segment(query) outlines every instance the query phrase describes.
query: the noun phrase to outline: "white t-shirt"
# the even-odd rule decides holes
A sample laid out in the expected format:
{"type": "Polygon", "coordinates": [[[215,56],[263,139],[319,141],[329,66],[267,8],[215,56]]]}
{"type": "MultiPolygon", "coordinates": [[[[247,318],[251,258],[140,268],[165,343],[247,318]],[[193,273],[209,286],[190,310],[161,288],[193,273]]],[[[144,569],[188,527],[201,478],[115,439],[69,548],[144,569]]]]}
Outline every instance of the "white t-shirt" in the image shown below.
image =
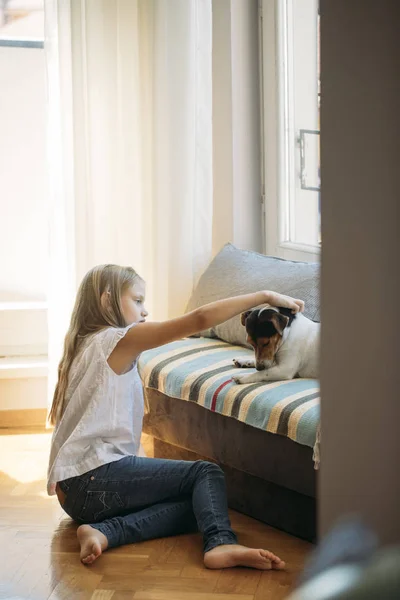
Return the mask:
{"type": "Polygon", "coordinates": [[[132,365],[132,369],[122,375],[117,375],[106,362],[118,342],[133,325],[124,328],[109,327],[88,337],[71,366],[65,400],[66,406],[63,416],[53,432],[48,471],[48,495],[54,495],[56,482],[76,476],[129,455],[139,454],[143,415],[143,388],[137,368],[137,361],[132,365]]]}

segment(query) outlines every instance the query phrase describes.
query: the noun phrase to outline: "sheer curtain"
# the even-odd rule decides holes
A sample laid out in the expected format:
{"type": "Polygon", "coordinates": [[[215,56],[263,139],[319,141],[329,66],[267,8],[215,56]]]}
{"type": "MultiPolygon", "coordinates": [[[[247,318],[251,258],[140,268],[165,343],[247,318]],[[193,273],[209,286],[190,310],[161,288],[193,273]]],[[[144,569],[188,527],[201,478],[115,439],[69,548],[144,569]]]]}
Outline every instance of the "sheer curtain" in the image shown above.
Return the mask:
{"type": "Polygon", "coordinates": [[[50,234],[49,327],[50,377],[49,390],[53,391],[56,371],[77,285],[87,270],[96,264],[110,262],[132,265],[148,283],[148,302],[151,318],[162,319],[182,313],[195,281],[210,259],[212,250],[212,19],[211,0],[46,0],[46,44],[49,98],[50,234]]]}

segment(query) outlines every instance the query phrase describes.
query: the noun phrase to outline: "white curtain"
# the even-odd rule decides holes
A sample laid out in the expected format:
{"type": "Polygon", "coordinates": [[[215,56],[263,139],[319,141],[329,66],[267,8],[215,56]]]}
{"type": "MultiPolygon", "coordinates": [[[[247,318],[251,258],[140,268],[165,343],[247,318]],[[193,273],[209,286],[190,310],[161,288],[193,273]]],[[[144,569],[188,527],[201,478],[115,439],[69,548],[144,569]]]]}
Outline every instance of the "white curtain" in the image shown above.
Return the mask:
{"type": "MultiPolygon", "coordinates": [[[[75,232],[72,256],[78,280],[94,264],[111,261],[133,265],[150,284],[152,312],[157,319],[181,313],[196,277],[211,256],[212,200],[212,80],[211,39],[212,33],[211,0],[49,0],[48,5],[64,12],[58,15],[58,45],[49,46],[49,63],[54,59],[53,52],[57,49],[59,71],[50,73],[50,83],[57,77],[62,96],[58,99],[50,84],[50,105],[65,101],[64,93],[71,95],[70,122],[62,124],[61,135],[53,138],[51,155],[59,154],[59,142],[69,145],[68,186],[72,185],[71,193],[63,193],[64,204],[73,205],[75,232]]],[[[66,170],[65,156],[63,164],[58,160],[57,169],[66,170]]],[[[54,23],[54,14],[48,14],[54,23]]]]}
{"type": "Polygon", "coordinates": [[[49,96],[49,140],[51,239],[49,295],[49,315],[50,391],[54,385],[55,372],[77,285],[86,271],[96,264],[110,262],[132,265],[148,283],[148,302],[151,318],[160,319],[182,314],[194,283],[211,258],[212,244],[212,27],[211,0],[46,0],[46,43],[49,96]]]}

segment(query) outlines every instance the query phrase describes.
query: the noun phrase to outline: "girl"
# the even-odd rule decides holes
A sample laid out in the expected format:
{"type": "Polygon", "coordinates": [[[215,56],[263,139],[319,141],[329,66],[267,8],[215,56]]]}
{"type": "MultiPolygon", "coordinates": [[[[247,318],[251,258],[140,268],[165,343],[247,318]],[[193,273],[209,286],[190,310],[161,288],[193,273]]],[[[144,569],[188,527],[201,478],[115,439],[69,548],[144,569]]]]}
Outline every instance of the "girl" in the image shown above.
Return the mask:
{"type": "Polygon", "coordinates": [[[65,512],[80,525],[77,534],[81,549],[80,555],[83,564],[91,564],[107,549],[144,540],[198,530],[202,533],[204,545],[204,565],[212,570],[240,565],[261,569],[282,569],[286,564],[272,552],[239,546],[229,520],[223,472],[217,465],[203,461],[189,462],[138,457],[143,413],[143,392],[136,361],[142,352],[194,334],[217,325],[242,312],[264,303],[290,308],[295,313],[304,309],[304,302],[269,291],[262,291],[211,303],[180,317],[163,322],[144,322],[148,314],[145,308],[145,283],[132,268],[113,265],[101,265],[87,272],[79,288],[58,372],[58,380],[49,417],[55,428],[52,439],[48,473],[48,494],[56,494],[65,512]]]}

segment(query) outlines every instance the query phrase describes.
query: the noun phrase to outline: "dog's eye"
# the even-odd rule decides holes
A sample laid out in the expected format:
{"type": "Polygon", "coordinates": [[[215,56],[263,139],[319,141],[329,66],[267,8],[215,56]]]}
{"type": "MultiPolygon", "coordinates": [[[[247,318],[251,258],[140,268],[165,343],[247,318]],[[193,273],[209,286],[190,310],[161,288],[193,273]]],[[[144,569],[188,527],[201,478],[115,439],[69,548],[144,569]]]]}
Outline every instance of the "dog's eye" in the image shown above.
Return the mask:
{"type": "Polygon", "coordinates": [[[262,347],[267,347],[268,346],[270,342],[268,341],[262,345],[264,346],[262,347]]]}

